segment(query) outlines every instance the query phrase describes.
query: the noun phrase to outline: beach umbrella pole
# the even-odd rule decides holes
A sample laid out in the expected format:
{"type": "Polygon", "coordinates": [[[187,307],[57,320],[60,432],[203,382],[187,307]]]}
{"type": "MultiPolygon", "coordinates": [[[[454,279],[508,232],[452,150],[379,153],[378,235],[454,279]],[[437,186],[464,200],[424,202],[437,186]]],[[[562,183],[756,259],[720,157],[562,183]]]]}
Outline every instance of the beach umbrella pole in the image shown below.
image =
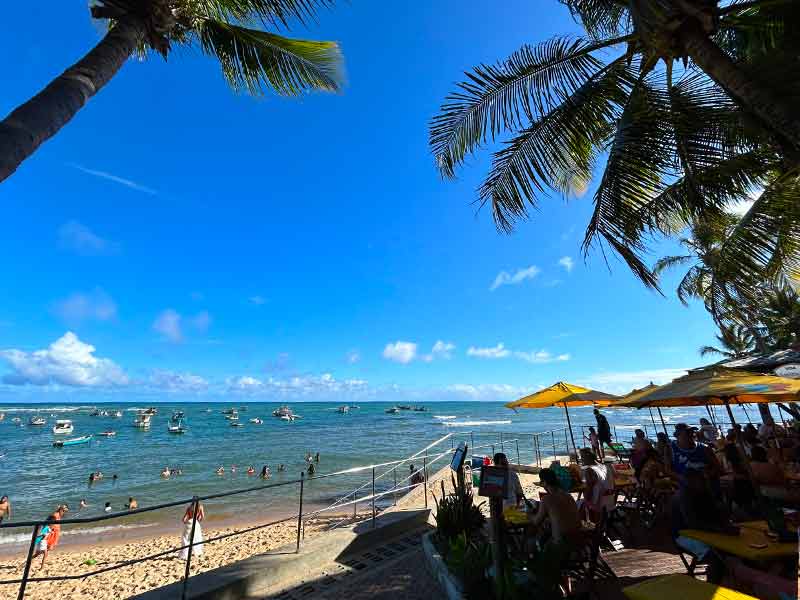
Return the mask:
{"type": "MultiPolygon", "coordinates": [[[[565,401],[564,406],[565,412],[571,440],[573,448],[576,454],[576,461],[579,461],[578,452],[575,442],[574,437],[570,416],[569,415],[567,403],[565,401]]],[[[568,453],[569,455],[569,448],[568,453]]]]}
{"type": "Polygon", "coordinates": [[[745,451],[743,442],[742,433],[736,426],[736,422],[727,397],[722,398],[736,436],[737,445],[741,454],[748,475],[756,493],[760,496],[760,487],[752,471],[750,461],[745,451]]]}
{"type": "Polygon", "coordinates": [[[654,432],[657,432],[657,426],[654,417],[652,409],[652,407],[648,407],[649,415],[650,413],[652,423],[654,428],[654,432]]]}
{"type": "Polygon", "coordinates": [[[663,430],[666,435],[668,435],[667,430],[660,407],[657,407],[657,411],[659,415],[663,430]]]}

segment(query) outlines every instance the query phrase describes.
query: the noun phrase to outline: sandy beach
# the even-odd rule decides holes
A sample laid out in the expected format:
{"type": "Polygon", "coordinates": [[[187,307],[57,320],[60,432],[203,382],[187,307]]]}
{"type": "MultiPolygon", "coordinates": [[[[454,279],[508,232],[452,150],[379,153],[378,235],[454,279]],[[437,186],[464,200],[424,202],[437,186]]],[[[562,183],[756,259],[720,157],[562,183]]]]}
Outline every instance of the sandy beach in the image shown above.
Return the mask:
{"type": "MultiPolygon", "coordinates": [[[[68,598],[74,600],[125,598],[183,579],[185,563],[173,554],[87,578],[66,581],[29,583],[25,597],[35,600],[51,600],[55,598],[68,598]]],[[[176,533],[121,544],[99,545],[81,548],[58,547],[48,558],[44,568],[39,568],[40,560],[35,560],[30,576],[75,575],[115,565],[132,559],[158,553],[180,545],[180,535],[176,533]],[[92,567],[84,563],[89,560],[97,561],[92,567]]],[[[297,521],[291,520],[270,527],[204,545],[202,555],[193,557],[190,571],[193,575],[295,543],[297,530],[297,521]]],[[[0,579],[20,578],[24,568],[24,551],[16,557],[0,558],[0,579]]],[[[335,518],[307,520],[305,527],[305,539],[320,534],[335,518]]],[[[248,528],[244,525],[237,527],[211,528],[203,532],[205,538],[229,533],[248,528]]],[[[0,599],[16,598],[18,587],[14,585],[0,586],[0,599]]]]}

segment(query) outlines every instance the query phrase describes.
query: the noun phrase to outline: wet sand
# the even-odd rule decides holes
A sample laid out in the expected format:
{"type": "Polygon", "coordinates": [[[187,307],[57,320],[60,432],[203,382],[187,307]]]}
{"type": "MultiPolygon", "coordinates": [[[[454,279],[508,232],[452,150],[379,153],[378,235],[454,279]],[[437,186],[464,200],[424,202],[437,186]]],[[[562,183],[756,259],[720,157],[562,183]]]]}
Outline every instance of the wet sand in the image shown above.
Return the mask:
{"type": "MultiPolygon", "coordinates": [[[[92,600],[124,598],[181,580],[184,576],[185,562],[177,557],[175,552],[165,556],[141,563],[123,567],[87,578],[52,582],[29,582],[25,597],[35,600],[51,600],[55,598],[68,598],[72,600],[92,600]]],[[[158,553],[180,546],[180,531],[173,534],[149,537],[130,542],[64,546],[60,544],[48,557],[44,568],[40,567],[41,558],[34,561],[30,576],[78,575],[120,564],[132,559],[158,553]],[[89,560],[97,561],[93,566],[83,564],[89,560]]],[[[285,522],[204,545],[200,556],[193,556],[190,573],[194,575],[285,546],[295,544],[297,534],[297,520],[291,519],[285,522]]],[[[0,579],[14,579],[22,577],[26,552],[21,552],[12,557],[0,558],[0,579]]],[[[336,517],[308,520],[305,525],[305,540],[326,530],[336,517]]],[[[204,538],[245,530],[248,525],[220,528],[212,524],[203,532],[204,538]]],[[[2,585],[0,589],[0,599],[16,598],[18,585],[2,585]]]]}

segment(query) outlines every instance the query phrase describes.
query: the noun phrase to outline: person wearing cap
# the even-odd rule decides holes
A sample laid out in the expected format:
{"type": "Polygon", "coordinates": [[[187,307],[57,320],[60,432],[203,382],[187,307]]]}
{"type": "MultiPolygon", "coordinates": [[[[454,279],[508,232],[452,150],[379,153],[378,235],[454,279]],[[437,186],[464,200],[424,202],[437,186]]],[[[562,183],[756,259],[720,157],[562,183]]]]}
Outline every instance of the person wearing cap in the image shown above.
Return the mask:
{"type": "Polygon", "coordinates": [[[676,425],[674,433],[675,441],[672,446],[672,452],[673,456],[672,469],[680,484],[684,485],[687,471],[701,471],[708,480],[717,482],[722,470],[713,450],[707,446],[697,443],[695,437],[696,428],[690,427],[685,423],[680,423],[676,425]]]}

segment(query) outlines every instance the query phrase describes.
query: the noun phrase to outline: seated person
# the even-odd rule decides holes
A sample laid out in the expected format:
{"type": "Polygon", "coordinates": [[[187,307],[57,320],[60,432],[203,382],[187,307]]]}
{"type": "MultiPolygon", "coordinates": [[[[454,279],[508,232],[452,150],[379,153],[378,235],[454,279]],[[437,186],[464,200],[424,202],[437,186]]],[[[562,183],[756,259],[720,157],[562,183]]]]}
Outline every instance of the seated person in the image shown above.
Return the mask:
{"type": "Polygon", "coordinates": [[[645,454],[639,466],[634,472],[634,476],[639,483],[645,488],[652,489],[656,487],[656,481],[663,476],[666,471],[661,457],[657,451],[651,448],[645,454]]]}
{"type": "Polygon", "coordinates": [[[672,447],[667,434],[663,432],[658,432],[657,437],[656,450],[660,456],[663,464],[667,469],[671,468],[672,462],[673,460],[672,447]]]}
{"type": "Polygon", "coordinates": [[[548,468],[540,470],[539,479],[546,492],[540,496],[540,501],[536,513],[529,517],[539,541],[540,550],[534,554],[531,571],[540,588],[556,590],[559,584],[569,584],[561,579],[560,567],[569,556],[571,551],[581,543],[581,522],[577,505],[573,497],[561,488],[556,474],[548,468]],[[549,537],[543,532],[545,524],[549,524],[549,537]]]}
{"type": "Polygon", "coordinates": [[[632,452],[630,458],[630,462],[634,469],[638,469],[642,462],[647,451],[653,447],[651,442],[646,437],[644,431],[640,429],[635,429],[635,435],[632,441],[632,452]]]}
{"type": "Polygon", "coordinates": [[[700,418],[700,429],[698,433],[699,441],[706,443],[713,444],[717,440],[718,434],[717,428],[710,423],[707,418],[700,418]]]}
{"type": "Polygon", "coordinates": [[[508,470],[508,485],[506,491],[506,495],[503,499],[503,509],[510,507],[519,507],[524,499],[524,493],[517,472],[509,468],[509,462],[505,453],[495,453],[493,461],[494,465],[508,470]]]}
{"type": "Polygon", "coordinates": [[[731,498],[737,506],[748,513],[753,514],[755,507],[756,493],[746,469],[744,461],[738,448],[735,444],[727,444],[724,451],[724,456],[725,462],[733,478],[731,494],[731,498]]]}
{"type": "Polygon", "coordinates": [[[610,513],[616,508],[616,494],[614,484],[614,472],[612,467],[604,463],[599,463],[593,452],[586,447],[580,451],[585,483],[584,506],[587,510],[588,519],[595,523],[599,523],[604,512],[610,513]]]}
{"type": "Polygon", "coordinates": [[[780,465],[768,461],[767,451],[761,446],[754,446],[751,450],[751,469],[754,477],[759,484],[768,485],[782,485],[784,482],[784,474],[780,465]]]}

